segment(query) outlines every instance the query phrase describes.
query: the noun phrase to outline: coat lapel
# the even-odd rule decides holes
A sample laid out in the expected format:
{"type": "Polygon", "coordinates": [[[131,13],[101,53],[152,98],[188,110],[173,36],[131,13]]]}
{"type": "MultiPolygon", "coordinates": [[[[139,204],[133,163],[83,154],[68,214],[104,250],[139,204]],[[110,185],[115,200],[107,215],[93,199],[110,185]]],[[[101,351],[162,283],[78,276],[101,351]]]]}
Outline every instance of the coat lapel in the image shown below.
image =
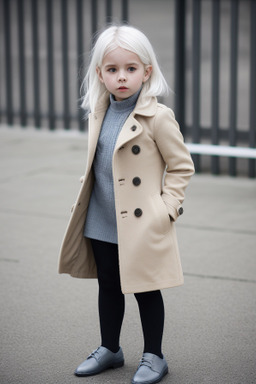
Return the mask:
{"type": "Polygon", "coordinates": [[[139,115],[142,116],[154,116],[156,112],[157,106],[157,99],[153,97],[145,97],[142,89],[141,95],[140,95],[134,110],[128,118],[125,123],[120,133],[115,147],[115,151],[121,147],[127,142],[133,139],[142,133],[143,129],[142,125],[138,121],[135,117],[139,115]],[[136,126],[135,131],[132,127],[136,126]]]}
{"type": "MultiPolygon", "coordinates": [[[[126,121],[118,137],[115,148],[115,152],[127,142],[133,139],[142,133],[143,128],[136,118],[136,115],[147,116],[152,116],[156,113],[157,103],[157,99],[154,97],[144,97],[144,90],[142,89],[141,93],[138,99],[135,109],[126,121]],[[131,127],[136,126],[136,131],[131,127]]],[[[93,161],[102,124],[105,114],[109,104],[109,94],[106,90],[102,95],[96,107],[95,112],[89,115],[88,142],[88,162],[87,169],[90,169],[93,161]]]]}
{"type": "Polygon", "coordinates": [[[101,127],[105,114],[109,104],[109,94],[106,90],[101,96],[97,104],[94,112],[89,114],[88,135],[88,152],[87,169],[88,173],[90,171],[95,154],[96,149],[99,136],[100,135],[101,127]]]}
{"type": "Polygon", "coordinates": [[[88,171],[91,168],[95,153],[99,136],[100,134],[102,122],[104,118],[105,112],[104,110],[104,112],[94,113],[90,114],[89,118],[88,133],[88,158],[87,167],[88,171]]]}
{"type": "Polygon", "coordinates": [[[115,147],[115,151],[117,150],[129,141],[140,135],[143,130],[143,129],[140,123],[135,119],[133,115],[131,115],[126,121],[118,137],[115,147]],[[136,126],[136,130],[132,130],[134,126],[136,126]]]}

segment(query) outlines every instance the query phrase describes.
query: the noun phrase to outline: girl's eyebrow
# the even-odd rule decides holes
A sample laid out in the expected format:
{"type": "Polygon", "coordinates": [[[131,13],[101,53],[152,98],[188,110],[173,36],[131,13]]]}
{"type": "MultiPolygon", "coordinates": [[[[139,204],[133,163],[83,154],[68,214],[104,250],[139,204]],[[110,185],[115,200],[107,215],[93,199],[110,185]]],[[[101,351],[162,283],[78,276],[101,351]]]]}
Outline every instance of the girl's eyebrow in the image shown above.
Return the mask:
{"type": "Polygon", "coordinates": [[[131,66],[135,66],[140,64],[136,62],[132,62],[134,63],[128,63],[127,65],[131,66]]]}
{"type": "MultiPolygon", "coordinates": [[[[115,64],[108,63],[104,65],[105,68],[118,66],[119,65],[115,63],[115,64]]],[[[139,63],[135,62],[131,62],[133,63],[127,63],[124,65],[128,66],[132,66],[139,65],[139,63]]]]}
{"type": "Polygon", "coordinates": [[[110,67],[114,67],[117,65],[115,64],[105,64],[104,67],[106,68],[110,67]]]}

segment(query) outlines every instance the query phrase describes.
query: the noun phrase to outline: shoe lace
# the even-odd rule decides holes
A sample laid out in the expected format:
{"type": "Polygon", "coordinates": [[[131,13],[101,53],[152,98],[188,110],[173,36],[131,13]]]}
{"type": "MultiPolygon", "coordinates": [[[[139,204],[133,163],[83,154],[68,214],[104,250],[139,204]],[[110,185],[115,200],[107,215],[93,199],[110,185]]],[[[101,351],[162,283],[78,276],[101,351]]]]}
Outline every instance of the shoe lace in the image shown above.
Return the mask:
{"type": "Polygon", "coordinates": [[[91,353],[88,357],[88,359],[92,358],[96,358],[97,359],[98,350],[101,348],[99,347],[91,353]]]}
{"type": "Polygon", "coordinates": [[[149,367],[150,369],[152,365],[152,361],[151,361],[144,357],[142,357],[140,361],[139,367],[144,366],[142,365],[149,367]]]}

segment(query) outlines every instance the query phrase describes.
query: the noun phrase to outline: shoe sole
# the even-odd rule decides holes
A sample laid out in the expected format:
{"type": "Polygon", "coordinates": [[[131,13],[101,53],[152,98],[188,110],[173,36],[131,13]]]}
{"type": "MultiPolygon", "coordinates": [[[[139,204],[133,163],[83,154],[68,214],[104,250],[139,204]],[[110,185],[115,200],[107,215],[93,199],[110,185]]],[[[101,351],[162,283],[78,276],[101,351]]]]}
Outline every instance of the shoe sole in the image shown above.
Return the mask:
{"type": "Polygon", "coordinates": [[[155,381],[151,381],[143,382],[144,383],[137,382],[132,380],[132,384],[155,384],[159,383],[168,372],[168,366],[164,371],[162,375],[155,381]]]}
{"type": "Polygon", "coordinates": [[[122,367],[124,365],[124,361],[121,361],[102,368],[101,370],[93,371],[95,372],[85,373],[79,373],[75,372],[74,374],[79,377],[83,377],[92,376],[99,374],[106,370],[110,369],[114,369],[122,367]]]}

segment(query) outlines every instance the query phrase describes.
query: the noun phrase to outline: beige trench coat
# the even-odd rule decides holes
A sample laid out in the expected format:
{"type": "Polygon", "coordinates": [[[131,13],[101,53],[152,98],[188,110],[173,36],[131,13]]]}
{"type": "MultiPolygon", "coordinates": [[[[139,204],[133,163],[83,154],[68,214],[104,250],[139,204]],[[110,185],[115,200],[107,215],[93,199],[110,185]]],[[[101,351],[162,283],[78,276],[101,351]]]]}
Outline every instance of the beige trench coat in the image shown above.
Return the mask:
{"type": "MultiPolygon", "coordinates": [[[[177,286],[183,284],[183,277],[174,223],[183,210],[182,205],[185,189],[194,171],[193,162],[184,142],[172,110],[158,103],[155,97],[145,98],[142,91],[135,108],[126,121],[118,137],[113,156],[113,173],[118,239],[120,276],[122,293],[131,293],[149,291],[177,286]]],[[[103,119],[108,105],[109,95],[107,91],[102,97],[94,113],[89,116],[88,149],[87,167],[82,183],[62,244],[59,263],[59,273],[67,273],[74,277],[85,278],[97,278],[97,272],[90,241],[83,236],[87,210],[94,181],[92,165],[103,119]]]]}

